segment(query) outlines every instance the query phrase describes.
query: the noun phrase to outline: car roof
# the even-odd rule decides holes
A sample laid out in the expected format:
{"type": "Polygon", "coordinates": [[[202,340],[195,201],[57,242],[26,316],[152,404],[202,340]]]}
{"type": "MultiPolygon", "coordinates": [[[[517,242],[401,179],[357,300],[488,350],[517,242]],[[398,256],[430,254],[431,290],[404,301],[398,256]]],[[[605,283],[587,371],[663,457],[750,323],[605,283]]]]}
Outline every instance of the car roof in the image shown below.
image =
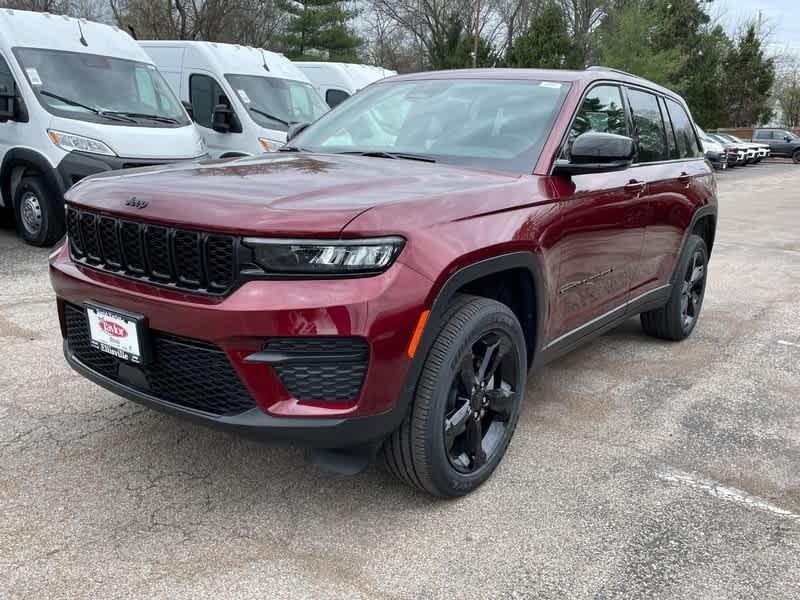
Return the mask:
{"type": "Polygon", "coordinates": [[[682,98],[674,92],[650,81],[628,73],[605,67],[591,67],[583,70],[549,69],[485,68],[433,71],[423,72],[397,76],[387,79],[387,81],[400,81],[446,79],[522,80],[540,80],[573,83],[579,83],[583,88],[596,81],[614,81],[647,88],[684,103],[682,98]]]}

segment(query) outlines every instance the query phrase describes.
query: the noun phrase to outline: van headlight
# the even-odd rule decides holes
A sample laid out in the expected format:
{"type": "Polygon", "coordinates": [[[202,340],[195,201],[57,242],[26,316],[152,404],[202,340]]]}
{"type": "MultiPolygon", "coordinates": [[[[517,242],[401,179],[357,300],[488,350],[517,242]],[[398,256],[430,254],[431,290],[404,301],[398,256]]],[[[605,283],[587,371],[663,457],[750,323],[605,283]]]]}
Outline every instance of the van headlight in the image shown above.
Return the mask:
{"type": "Polygon", "coordinates": [[[402,237],[383,237],[345,240],[300,240],[257,238],[245,238],[243,243],[253,250],[255,263],[267,273],[309,275],[322,275],[375,274],[386,270],[398,256],[405,242],[402,237]]]}
{"type": "Polygon", "coordinates": [[[52,142],[59,147],[67,151],[77,151],[112,156],[117,156],[115,152],[107,145],[101,141],[82,136],[50,129],[47,132],[52,142]]]}
{"type": "Polygon", "coordinates": [[[259,137],[258,141],[264,152],[275,152],[286,143],[284,142],[273,140],[267,138],[259,137]]]}

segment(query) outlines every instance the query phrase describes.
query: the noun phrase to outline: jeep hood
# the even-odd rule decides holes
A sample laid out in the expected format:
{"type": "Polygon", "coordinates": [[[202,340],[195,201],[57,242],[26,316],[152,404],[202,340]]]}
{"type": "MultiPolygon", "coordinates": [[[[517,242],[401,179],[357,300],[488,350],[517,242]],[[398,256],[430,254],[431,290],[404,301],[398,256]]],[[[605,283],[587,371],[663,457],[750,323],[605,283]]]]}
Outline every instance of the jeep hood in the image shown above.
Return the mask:
{"type": "Polygon", "coordinates": [[[357,215],[381,204],[411,202],[442,195],[450,195],[510,183],[516,176],[418,161],[345,155],[294,153],[278,153],[262,157],[189,163],[100,174],[81,181],[66,194],[67,201],[72,204],[128,218],[204,230],[223,231],[245,235],[316,235],[334,237],[357,215]]]}

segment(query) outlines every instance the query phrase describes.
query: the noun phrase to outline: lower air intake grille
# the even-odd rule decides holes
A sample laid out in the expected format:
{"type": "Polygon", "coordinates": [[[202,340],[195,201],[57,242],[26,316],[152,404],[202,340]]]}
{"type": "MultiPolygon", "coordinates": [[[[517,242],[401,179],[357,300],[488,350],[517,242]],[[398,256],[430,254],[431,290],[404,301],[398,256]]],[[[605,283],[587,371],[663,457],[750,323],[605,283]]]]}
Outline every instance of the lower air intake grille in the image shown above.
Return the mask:
{"type": "Polygon", "coordinates": [[[273,338],[265,345],[264,350],[280,355],[284,358],[271,366],[290,395],[301,401],[355,401],[360,393],[368,367],[369,349],[367,342],[363,338],[353,337],[316,337],[273,338]]]}
{"type": "Polygon", "coordinates": [[[91,346],[87,317],[84,310],[68,303],[65,307],[66,326],[69,349],[76,358],[88,368],[108,378],[169,403],[217,415],[235,415],[251,409],[256,405],[223,351],[215,345],[197,340],[179,337],[153,330],[149,332],[152,345],[152,359],[149,365],[141,367],[124,362],[91,346]]]}

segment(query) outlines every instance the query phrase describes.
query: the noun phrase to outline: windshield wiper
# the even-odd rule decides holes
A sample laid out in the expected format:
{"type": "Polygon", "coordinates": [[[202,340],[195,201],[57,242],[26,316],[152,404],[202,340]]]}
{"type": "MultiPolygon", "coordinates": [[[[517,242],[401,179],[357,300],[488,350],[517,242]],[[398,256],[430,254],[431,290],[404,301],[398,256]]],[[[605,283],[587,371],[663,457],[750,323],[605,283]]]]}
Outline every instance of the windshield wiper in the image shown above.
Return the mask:
{"type": "Polygon", "coordinates": [[[39,90],[39,94],[50,97],[70,105],[83,108],[97,115],[113,120],[128,122],[135,122],[135,120],[112,113],[107,112],[91,106],[82,103],[78,101],[61,96],[47,90],[39,90]]]}
{"type": "Polygon", "coordinates": [[[280,118],[260,109],[253,107],[249,107],[249,110],[267,118],[273,120],[282,124],[288,127],[292,125],[292,123],[280,118]]]}
{"type": "Polygon", "coordinates": [[[305,149],[297,146],[293,146],[285,145],[278,149],[278,152],[307,152],[309,151],[305,149]]]}
{"type": "Polygon", "coordinates": [[[412,160],[433,163],[437,161],[430,156],[399,152],[373,151],[346,151],[339,154],[347,154],[371,157],[412,160]]]}
{"type": "Polygon", "coordinates": [[[119,115],[130,118],[135,121],[135,119],[148,119],[166,123],[177,124],[179,123],[178,119],[165,116],[143,113],[119,111],[105,111],[103,114],[119,115]]]}

